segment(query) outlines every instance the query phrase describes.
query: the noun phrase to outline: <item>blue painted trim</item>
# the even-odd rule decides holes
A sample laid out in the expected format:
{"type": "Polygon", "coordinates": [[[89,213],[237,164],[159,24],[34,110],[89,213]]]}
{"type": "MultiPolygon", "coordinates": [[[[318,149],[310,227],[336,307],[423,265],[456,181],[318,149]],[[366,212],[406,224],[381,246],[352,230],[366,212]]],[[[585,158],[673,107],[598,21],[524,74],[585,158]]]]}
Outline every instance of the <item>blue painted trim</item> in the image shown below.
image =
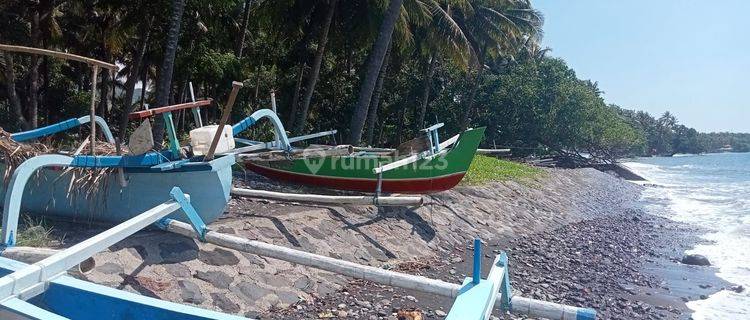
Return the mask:
{"type": "Polygon", "coordinates": [[[595,320],[596,318],[596,311],[592,309],[583,308],[579,308],[576,313],[576,320],[595,320]]]}
{"type": "Polygon", "coordinates": [[[498,265],[504,267],[504,273],[503,278],[501,282],[500,288],[501,296],[501,306],[502,310],[507,311],[511,310],[512,306],[512,288],[510,283],[509,270],[509,265],[508,258],[506,252],[500,251],[498,265]]]}
{"type": "Polygon", "coordinates": [[[63,317],[43,309],[32,304],[17,298],[12,298],[1,303],[2,308],[8,311],[20,316],[24,319],[37,320],[70,320],[69,318],[63,317]]]}
{"type": "Polygon", "coordinates": [[[479,284],[481,280],[481,262],[482,258],[481,253],[481,240],[478,238],[474,238],[474,249],[473,264],[472,283],[475,285],[479,284]]]}
{"type": "Polygon", "coordinates": [[[17,142],[21,142],[45,136],[49,135],[70,129],[81,125],[80,119],[75,118],[73,119],[69,119],[56,124],[51,125],[31,130],[15,133],[10,136],[17,142]]]}
{"type": "Polygon", "coordinates": [[[0,232],[0,245],[9,246],[13,246],[16,242],[17,229],[22,199],[26,185],[32,175],[36,173],[40,168],[52,166],[68,166],[72,163],[73,158],[63,155],[49,154],[34,157],[27,160],[17,167],[12,176],[7,186],[3,206],[3,212],[2,229],[0,232]]]}
{"type": "Polygon", "coordinates": [[[273,110],[266,109],[257,110],[257,111],[233,126],[233,137],[256,123],[262,118],[268,118],[271,122],[274,128],[275,138],[279,143],[278,149],[290,151],[292,149],[289,138],[281,121],[273,110]]]}
{"type": "Polygon", "coordinates": [[[173,154],[179,154],[180,146],[173,120],[172,112],[169,111],[162,114],[164,120],[169,141],[169,147],[173,154]]]}
{"type": "Polygon", "coordinates": [[[187,216],[193,228],[198,235],[200,241],[205,242],[205,236],[208,230],[207,226],[198,214],[194,207],[190,203],[190,201],[185,195],[179,187],[175,187],[169,192],[172,199],[179,203],[183,211],[187,216]]]}
{"type": "Polygon", "coordinates": [[[153,167],[153,166],[168,162],[173,158],[173,153],[170,151],[162,151],[161,153],[151,152],[142,155],[134,156],[102,156],[80,155],[74,156],[71,166],[75,167],[90,168],[102,168],[125,167],[153,167]]]}
{"type": "Polygon", "coordinates": [[[191,160],[186,159],[182,159],[184,160],[172,161],[163,163],[150,167],[153,169],[155,169],[159,171],[169,171],[177,169],[181,167],[185,164],[189,162],[191,160]]]}
{"type": "MultiPolygon", "coordinates": [[[[21,142],[46,136],[71,129],[90,122],[90,116],[86,116],[78,118],[70,119],[58,123],[27,131],[12,134],[11,136],[16,142],[21,142]]],[[[107,141],[111,143],[116,143],[108,125],[104,119],[98,116],[94,116],[94,121],[101,130],[107,141]]]]}
{"type": "Polygon", "coordinates": [[[251,117],[247,117],[231,127],[233,128],[233,136],[237,136],[238,134],[252,126],[256,123],[256,119],[255,119],[250,116],[251,117]]]}
{"type": "MultiPolygon", "coordinates": [[[[131,320],[138,319],[161,320],[241,320],[246,318],[161,300],[111,288],[66,276],[61,276],[51,281],[47,290],[43,293],[29,300],[29,303],[40,306],[54,313],[76,320],[131,320]]],[[[10,273],[24,268],[29,265],[9,259],[0,257],[0,275],[4,276],[10,273]]]]}

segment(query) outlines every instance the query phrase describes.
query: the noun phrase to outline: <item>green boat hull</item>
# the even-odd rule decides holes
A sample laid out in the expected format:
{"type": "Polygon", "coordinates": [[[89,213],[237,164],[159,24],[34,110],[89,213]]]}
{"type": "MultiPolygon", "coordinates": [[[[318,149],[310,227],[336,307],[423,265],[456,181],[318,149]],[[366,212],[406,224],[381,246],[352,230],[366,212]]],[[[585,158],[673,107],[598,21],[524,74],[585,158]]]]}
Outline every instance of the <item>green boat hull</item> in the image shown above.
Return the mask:
{"type": "MultiPolygon", "coordinates": [[[[246,168],[269,178],[296,183],[336,189],[370,192],[376,192],[378,178],[373,169],[404,158],[372,153],[356,153],[348,156],[308,156],[298,159],[278,161],[263,161],[255,160],[243,162],[246,168]]],[[[453,147],[435,155],[383,173],[381,191],[388,193],[415,193],[419,194],[439,192],[450,189],[459,183],[466,173],[473,159],[477,149],[484,135],[485,127],[463,131],[453,147]]]]}

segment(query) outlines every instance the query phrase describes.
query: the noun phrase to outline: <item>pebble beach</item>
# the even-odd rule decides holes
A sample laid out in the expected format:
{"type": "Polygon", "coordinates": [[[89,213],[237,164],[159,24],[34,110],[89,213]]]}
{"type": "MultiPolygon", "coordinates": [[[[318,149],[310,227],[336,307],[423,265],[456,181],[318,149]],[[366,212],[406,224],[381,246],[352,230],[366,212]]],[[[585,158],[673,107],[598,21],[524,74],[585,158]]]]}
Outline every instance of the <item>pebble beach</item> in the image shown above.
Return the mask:
{"type": "MultiPolygon", "coordinates": [[[[425,205],[418,208],[377,208],[369,206],[315,206],[255,199],[233,198],[224,217],[212,225],[213,230],[363,264],[459,283],[470,274],[471,240],[477,236],[484,241],[485,274],[494,256],[502,250],[509,255],[511,281],[514,293],[526,297],[597,309],[600,319],[687,319],[691,315],[684,302],[698,299],[730,285],[715,277],[712,268],[688,266],[680,263],[684,250],[699,241],[695,228],[645,213],[638,202],[643,187],[592,169],[545,169],[544,174],[525,182],[498,182],[481,186],[460,186],[452,190],[425,197],[425,205]]],[[[171,234],[151,230],[141,232],[95,257],[97,268],[82,277],[90,281],[163,299],[260,319],[312,319],[335,318],[368,319],[442,319],[447,313],[452,302],[448,299],[375,284],[268,258],[221,248],[171,234]]],[[[258,176],[238,174],[235,178],[249,188],[294,192],[333,192],[272,183],[258,176]]],[[[99,230],[60,226],[54,232],[66,235],[66,243],[74,243],[99,230]]],[[[513,315],[495,313],[496,318],[515,319],[513,315]]]]}

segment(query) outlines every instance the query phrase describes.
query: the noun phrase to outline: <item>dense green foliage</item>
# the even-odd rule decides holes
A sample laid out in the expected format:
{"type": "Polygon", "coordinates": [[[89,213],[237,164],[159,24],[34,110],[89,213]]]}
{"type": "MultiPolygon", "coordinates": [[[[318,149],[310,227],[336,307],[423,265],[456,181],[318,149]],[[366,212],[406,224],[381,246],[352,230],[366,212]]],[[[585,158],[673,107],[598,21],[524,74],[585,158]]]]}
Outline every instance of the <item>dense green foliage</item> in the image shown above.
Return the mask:
{"type": "MultiPolygon", "coordinates": [[[[647,114],[606,105],[594,81],[582,80],[560,59],[546,57],[539,44],[543,19],[528,1],[508,0],[221,0],[110,0],[106,1],[56,0],[5,0],[0,3],[0,42],[64,51],[118,63],[122,68],[112,79],[106,74],[99,79],[100,92],[104,91],[97,113],[127,129],[124,115],[147,104],[160,107],[159,100],[175,103],[188,99],[188,84],[192,82],[198,94],[224,102],[234,79],[245,83],[232,115],[235,121],[257,109],[270,107],[270,93],[275,91],[279,113],[289,130],[298,134],[329,129],[339,129],[338,142],[388,146],[403,142],[434,121],[445,122],[449,134],[468,126],[488,126],[485,146],[513,146],[515,155],[558,154],[585,161],[586,154],[600,160],[612,160],[623,156],[716,150],[729,143],[737,149],[748,148],[748,136],[725,134],[702,134],[680,125],[670,116],[655,119],[647,114]],[[171,80],[163,76],[165,65],[175,68],[171,80]],[[166,85],[162,98],[158,99],[159,84],[166,85]],[[173,60],[168,57],[174,45],[178,46],[173,60]]],[[[0,125],[8,131],[27,129],[86,114],[92,79],[86,65],[19,54],[0,54],[0,125]]],[[[178,130],[191,126],[188,116],[177,114],[178,130]]],[[[212,108],[205,115],[213,122],[220,115],[212,108]]],[[[265,130],[251,132],[259,140],[265,130]]]]}

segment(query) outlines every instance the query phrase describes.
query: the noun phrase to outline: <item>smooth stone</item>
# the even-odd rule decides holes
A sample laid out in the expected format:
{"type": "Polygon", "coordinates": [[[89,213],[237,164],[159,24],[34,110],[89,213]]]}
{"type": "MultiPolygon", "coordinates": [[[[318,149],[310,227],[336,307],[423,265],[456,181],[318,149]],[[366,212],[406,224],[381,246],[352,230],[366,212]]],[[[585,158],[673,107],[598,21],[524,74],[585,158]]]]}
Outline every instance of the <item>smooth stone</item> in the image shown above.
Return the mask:
{"type": "Polygon", "coordinates": [[[710,266],[711,264],[707,258],[705,256],[697,254],[690,254],[685,256],[684,256],[681,261],[684,264],[690,265],[705,266],[710,266]]]}
{"type": "Polygon", "coordinates": [[[185,280],[179,280],[178,284],[181,290],[181,294],[180,295],[184,302],[199,304],[205,300],[198,285],[189,281],[185,280]]]}
{"type": "Polygon", "coordinates": [[[229,287],[233,280],[230,276],[220,271],[210,271],[206,272],[198,271],[194,277],[201,280],[205,281],[211,284],[215,287],[225,289],[229,287]]]}
{"type": "Polygon", "coordinates": [[[219,248],[216,248],[212,251],[201,251],[198,257],[199,260],[207,264],[216,266],[235,265],[239,263],[239,259],[235,255],[233,252],[219,248]]]}
{"type": "Polygon", "coordinates": [[[181,264],[177,263],[175,264],[166,264],[162,266],[165,268],[166,272],[175,277],[181,277],[185,278],[187,277],[191,277],[191,272],[189,268],[181,264]]]}
{"type": "Polygon", "coordinates": [[[213,301],[213,305],[225,312],[235,314],[240,311],[240,306],[236,303],[232,301],[223,293],[210,293],[213,301]]]}
{"type": "Polygon", "coordinates": [[[165,263],[176,263],[195,259],[198,255],[198,248],[196,244],[191,240],[185,240],[180,242],[172,243],[159,243],[158,247],[161,257],[165,263]]]}
{"type": "Polygon", "coordinates": [[[115,274],[119,274],[124,273],[124,268],[120,265],[115,263],[109,262],[108,262],[96,268],[99,272],[110,275],[115,274]]]}
{"type": "Polygon", "coordinates": [[[232,287],[231,286],[231,290],[238,294],[239,294],[252,301],[258,300],[272,293],[270,290],[260,287],[253,283],[247,282],[242,282],[232,287]]]}

